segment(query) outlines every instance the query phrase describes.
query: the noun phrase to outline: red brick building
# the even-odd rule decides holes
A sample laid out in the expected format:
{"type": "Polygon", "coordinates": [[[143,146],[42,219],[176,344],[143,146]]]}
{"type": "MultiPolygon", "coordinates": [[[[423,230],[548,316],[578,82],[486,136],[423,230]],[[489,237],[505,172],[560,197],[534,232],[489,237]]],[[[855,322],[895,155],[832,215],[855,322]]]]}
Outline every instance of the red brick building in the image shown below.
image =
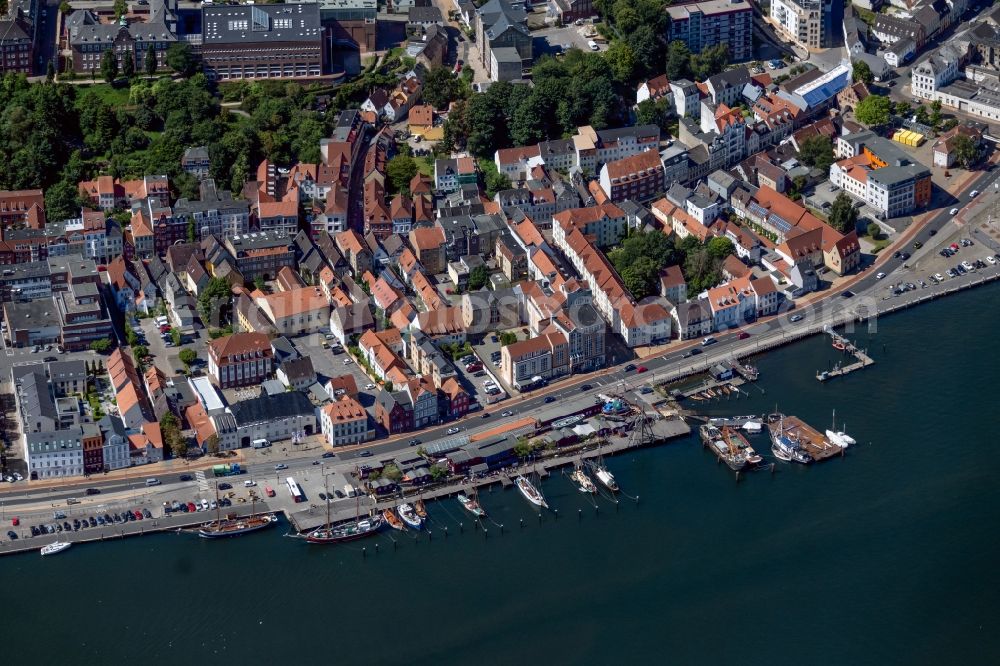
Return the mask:
{"type": "Polygon", "coordinates": [[[209,374],[221,388],[256,385],[270,377],[273,369],[273,350],[267,335],[260,333],[235,333],[212,341],[209,345],[209,374]]]}

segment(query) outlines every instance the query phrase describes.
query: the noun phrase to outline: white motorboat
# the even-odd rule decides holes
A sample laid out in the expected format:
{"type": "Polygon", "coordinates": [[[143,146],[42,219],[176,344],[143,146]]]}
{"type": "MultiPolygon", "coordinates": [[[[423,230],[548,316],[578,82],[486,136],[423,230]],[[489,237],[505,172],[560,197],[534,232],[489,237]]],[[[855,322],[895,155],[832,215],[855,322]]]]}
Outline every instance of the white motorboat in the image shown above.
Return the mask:
{"type": "Polygon", "coordinates": [[[548,508],[544,497],[526,477],[522,476],[518,476],[515,481],[519,490],[528,501],[537,506],[544,508],[548,508]]]}
{"type": "Polygon", "coordinates": [[[846,448],[855,441],[841,432],[837,432],[827,429],[825,432],[826,438],[833,444],[841,448],[846,448]]]}
{"type": "Polygon", "coordinates": [[[595,476],[602,484],[610,490],[617,492],[619,487],[613,475],[603,466],[597,466],[595,469],[595,476]]]}
{"type": "Polygon", "coordinates": [[[410,527],[417,530],[421,529],[423,521],[417,514],[411,504],[407,503],[403,503],[397,507],[397,511],[401,519],[410,527]]]}
{"type": "Polygon", "coordinates": [[[41,556],[56,554],[69,548],[73,544],[70,542],[60,542],[56,541],[41,548],[41,556]]]}

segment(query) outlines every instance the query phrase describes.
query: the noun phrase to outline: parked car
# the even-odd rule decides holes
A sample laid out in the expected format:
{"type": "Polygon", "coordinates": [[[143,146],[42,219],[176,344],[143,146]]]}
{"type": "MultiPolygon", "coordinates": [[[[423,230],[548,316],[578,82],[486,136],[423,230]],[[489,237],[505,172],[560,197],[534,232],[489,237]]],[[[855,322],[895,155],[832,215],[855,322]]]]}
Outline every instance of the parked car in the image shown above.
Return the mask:
{"type": "Polygon", "coordinates": [[[287,465],[283,463],[279,463],[274,466],[274,469],[277,471],[288,469],[287,465]]]}
{"type": "Polygon", "coordinates": [[[627,364],[624,369],[627,373],[636,369],[636,365],[634,364],[627,364]]]}
{"type": "Polygon", "coordinates": [[[794,314],[796,315],[792,315],[789,319],[790,322],[797,322],[803,320],[804,316],[800,314],[794,314]]]}
{"type": "Polygon", "coordinates": [[[452,427],[446,430],[448,435],[456,434],[456,433],[460,432],[460,428],[456,427],[452,427]]]}
{"type": "Polygon", "coordinates": [[[745,331],[740,331],[737,336],[737,338],[741,340],[749,338],[751,334],[745,331]]]}
{"type": "Polygon", "coordinates": [[[219,490],[227,490],[232,489],[232,485],[228,483],[222,483],[218,485],[219,490]]]}
{"type": "Polygon", "coordinates": [[[509,410],[508,410],[501,413],[501,417],[508,417],[513,416],[513,412],[509,410]]]}
{"type": "Polygon", "coordinates": [[[321,457],[324,458],[331,458],[335,457],[336,454],[332,452],[324,452],[321,457]]]}
{"type": "Polygon", "coordinates": [[[193,480],[193,476],[188,474],[183,474],[179,477],[179,481],[189,481],[193,480]]]}
{"type": "Polygon", "coordinates": [[[639,366],[636,370],[637,374],[639,374],[644,373],[648,371],[648,368],[645,366],[639,366]]]}
{"type": "Polygon", "coordinates": [[[556,401],[556,398],[553,396],[546,396],[544,400],[544,403],[548,404],[556,401]]]}
{"type": "Polygon", "coordinates": [[[421,444],[421,440],[418,438],[412,438],[414,439],[409,440],[408,445],[411,446],[417,446],[417,445],[421,444]]]}

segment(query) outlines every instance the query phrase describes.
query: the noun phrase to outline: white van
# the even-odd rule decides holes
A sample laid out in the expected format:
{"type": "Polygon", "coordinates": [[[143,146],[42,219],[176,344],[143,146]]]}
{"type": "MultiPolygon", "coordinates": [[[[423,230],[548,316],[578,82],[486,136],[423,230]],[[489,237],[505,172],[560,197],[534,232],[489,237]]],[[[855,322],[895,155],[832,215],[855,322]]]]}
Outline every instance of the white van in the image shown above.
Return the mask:
{"type": "Polygon", "coordinates": [[[270,446],[269,440],[261,438],[263,439],[259,439],[253,440],[252,444],[252,448],[257,449],[265,448],[270,446]]]}
{"type": "Polygon", "coordinates": [[[701,345],[703,346],[707,346],[715,343],[718,341],[712,336],[707,336],[702,340],[701,345]]]}
{"type": "Polygon", "coordinates": [[[589,47],[591,51],[599,51],[599,47],[597,43],[596,42],[592,40],[588,40],[588,47],[589,47]]]}
{"type": "Polygon", "coordinates": [[[161,482],[156,478],[148,478],[150,479],[146,479],[145,484],[147,487],[160,485],[161,482]]]}

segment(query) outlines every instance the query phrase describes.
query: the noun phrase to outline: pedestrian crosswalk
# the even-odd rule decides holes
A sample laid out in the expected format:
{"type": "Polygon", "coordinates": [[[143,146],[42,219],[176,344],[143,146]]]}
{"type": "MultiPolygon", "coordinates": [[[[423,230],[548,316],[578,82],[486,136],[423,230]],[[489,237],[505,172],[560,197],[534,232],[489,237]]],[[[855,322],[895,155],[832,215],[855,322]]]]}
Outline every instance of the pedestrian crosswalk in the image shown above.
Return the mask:
{"type": "Polygon", "coordinates": [[[209,493],[209,484],[204,471],[200,470],[195,472],[195,479],[198,484],[199,491],[205,493],[209,493]]]}

